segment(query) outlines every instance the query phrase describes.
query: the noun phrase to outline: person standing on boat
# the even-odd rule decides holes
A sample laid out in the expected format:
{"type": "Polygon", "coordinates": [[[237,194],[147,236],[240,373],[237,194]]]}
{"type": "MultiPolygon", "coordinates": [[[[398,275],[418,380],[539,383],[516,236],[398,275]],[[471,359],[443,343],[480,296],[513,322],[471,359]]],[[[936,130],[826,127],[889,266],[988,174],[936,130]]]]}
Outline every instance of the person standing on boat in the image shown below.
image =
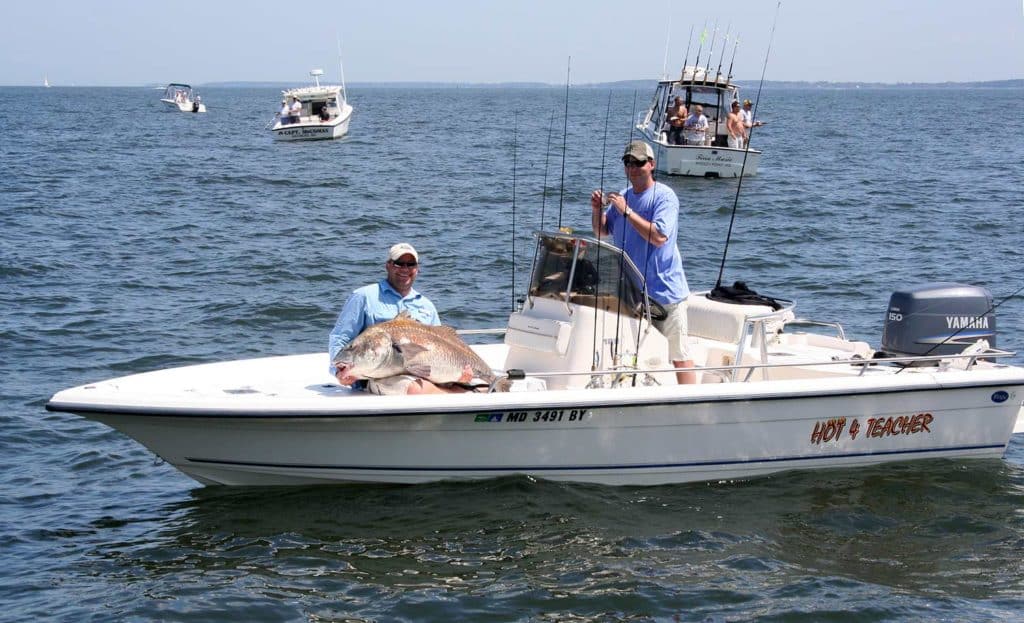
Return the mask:
{"type": "Polygon", "coordinates": [[[677,369],[676,377],[679,384],[695,384],[694,363],[688,347],[686,300],[690,293],[677,243],[679,200],[674,191],[664,184],[655,181],[653,174],[655,163],[653,150],[646,142],[638,140],[629,143],[623,155],[623,164],[631,186],[621,193],[609,193],[609,207],[604,211],[602,190],[595,190],[591,196],[593,233],[599,237],[610,236],[614,244],[622,248],[642,273],[649,296],[666,310],[666,318],[653,323],[668,340],[670,358],[677,369]]]}
{"type": "Polygon", "coordinates": [[[692,112],[687,118],[684,124],[684,135],[687,145],[704,145],[709,124],[708,119],[703,114],[703,107],[699,104],[694,106],[692,112]]]}
{"type": "Polygon", "coordinates": [[[292,103],[290,107],[290,113],[292,117],[292,122],[297,124],[300,120],[302,109],[302,105],[298,97],[293,97],[292,103]]]}
{"type": "Polygon", "coordinates": [[[731,106],[731,111],[727,116],[726,128],[728,133],[728,147],[736,149],[743,149],[746,143],[747,131],[742,116],[739,101],[733,100],[731,106]]]}
{"type": "Polygon", "coordinates": [[[682,98],[677,96],[674,100],[674,105],[671,107],[669,119],[670,130],[668,136],[668,143],[671,145],[683,145],[683,135],[684,125],[688,114],[687,109],[683,102],[682,98]]]}
{"type": "MultiPolygon", "coordinates": [[[[394,319],[402,312],[408,312],[413,319],[428,325],[440,325],[440,319],[435,306],[429,299],[413,288],[419,269],[419,255],[413,246],[407,243],[397,243],[390,248],[385,266],[387,276],[378,282],[355,290],[348,298],[329,336],[329,355],[331,360],[356,337],[370,326],[394,319]]],[[[364,382],[337,369],[332,365],[329,372],[338,379],[339,384],[369,391],[378,394],[401,394],[450,393],[451,389],[439,387],[428,380],[408,375],[400,375],[377,381],[364,382]]],[[[463,379],[468,382],[473,374],[468,370],[463,379]]]]}
{"type": "Polygon", "coordinates": [[[763,125],[763,122],[759,121],[754,121],[753,117],[751,100],[745,98],[741,114],[744,126],[747,130],[746,136],[749,138],[749,128],[756,127],[763,125]]]}
{"type": "Polygon", "coordinates": [[[282,100],[281,104],[282,104],[279,114],[280,119],[282,126],[291,122],[290,117],[290,110],[288,105],[287,100],[282,100]]]}

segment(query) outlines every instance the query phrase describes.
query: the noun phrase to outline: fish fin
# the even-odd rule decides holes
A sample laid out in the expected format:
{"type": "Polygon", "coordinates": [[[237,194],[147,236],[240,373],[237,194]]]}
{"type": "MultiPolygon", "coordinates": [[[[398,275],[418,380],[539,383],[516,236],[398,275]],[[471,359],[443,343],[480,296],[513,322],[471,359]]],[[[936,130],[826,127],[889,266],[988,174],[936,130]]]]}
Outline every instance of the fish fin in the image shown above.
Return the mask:
{"type": "Polygon", "coordinates": [[[412,316],[408,310],[403,310],[392,320],[388,322],[391,324],[398,324],[409,323],[417,325],[422,324],[412,316]]]}
{"type": "Polygon", "coordinates": [[[404,341],[394,344],[393,348],[400,353],[406,361],[408,361],[421,354],[429,351],[429,348],[426,347],[411,341],[404,341]]]}
{"type": "Polygon", "coordinates": [[[456,329],[450,326],[444,325],[437,325],[432,328],[440,335],[448,339],[456,339],[460,343],[462,343],[462,339],[458,335],[456,329]]]}
{"type": "Polygon", "coordinates": [[[421,378],[429,378],[431,373],[431,366],[427,364],[414,362],[406,364],[406,370],[408,373],[421,378]]]}

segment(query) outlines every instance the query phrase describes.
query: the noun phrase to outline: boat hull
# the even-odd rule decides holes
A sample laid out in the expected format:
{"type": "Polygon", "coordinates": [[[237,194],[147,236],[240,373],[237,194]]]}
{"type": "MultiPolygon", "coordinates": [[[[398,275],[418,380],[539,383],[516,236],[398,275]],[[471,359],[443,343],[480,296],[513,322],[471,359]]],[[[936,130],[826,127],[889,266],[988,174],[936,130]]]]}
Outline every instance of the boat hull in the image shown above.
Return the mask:
{"type": "Polygon", "coordinates": [[[290,124],[282,124],[280,120],[275,123],[272,129],[275,140],[289,141],[308,140],[328,140],[342,137],[348,132],[352,111],[352,106],[346,106],[346,110],[338,117],[328,122],[322,122],[318,118],[290,124]]]}
{"type": "Polygon", "coordinates": [[[191,101],[187,102],[178,102],[168,99],[162,99],[160,100],[168,110],[184,112],[196,112],[205,113],[206,111],[206,104],[200,103],[197,110],[193,110],[194,105],[191,101]]]}
{"type": "Polygon", "coordinates": [[[761,152],[753,149],[745,150],[723,147],[680,145],[669,145],[665,142],[648,140],[655,152],[656,170],[661,173],[671,175],[719,178],[730,178],[739,177],[741,173],[745,176],[757,175],[761,152]]]}
{"type": "MultiPolygon", "coordinates": [[[[862,377],[807,382],[796,381],[407,397],[368,396],[328,383],[303,385],[304,396],[229,382],[219,391],[199,391],[173,403],[140,405],[129,396],[81,400],[88,392],[78,387],[56,395],[46,408],[80,414],[124,432],[200,483],[228,485],[295,485],[340,482],[414,483],[489,478],[519,474],[552,480],[620,485],[641,485],[743,479],[789,470],[852,467],[931,458],[1001,458],[1021,410],[1024,382],[1019,370],[1007,369],[983,373],[911,374],[866,380],[862,377]]],[[[322,355],[277,358],[283,384],[288,384],[288,371],[325,363],[322,355]]],[[[123,390],[132,387],[128,377],[107,382],[123,390]]],[[[167,372],[150,373],[149,385],[161,384],[167,372]]],[[[216,375],[218,363],[198,372],[216,375]]]]}

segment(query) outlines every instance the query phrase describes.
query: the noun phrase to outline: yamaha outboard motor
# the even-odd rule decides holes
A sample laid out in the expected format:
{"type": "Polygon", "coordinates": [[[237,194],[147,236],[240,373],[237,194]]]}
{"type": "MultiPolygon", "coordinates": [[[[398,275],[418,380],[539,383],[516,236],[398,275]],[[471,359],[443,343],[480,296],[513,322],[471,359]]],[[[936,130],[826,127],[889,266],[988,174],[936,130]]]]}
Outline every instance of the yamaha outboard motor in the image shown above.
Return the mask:
{"type": "MultiPolygon", "coordinates": [[[[986,288],[954,283],[929,283],[909,289],[896,291],[891,296],[881,341],[882,356],[947,355],[960,353],[968,346],[982,339],[986,339],[991,347],[996,348],[996,324],[992,296],[986,288]]],[[[937,362],[923,362],[918,365],[936,365],[937,362]]]]}

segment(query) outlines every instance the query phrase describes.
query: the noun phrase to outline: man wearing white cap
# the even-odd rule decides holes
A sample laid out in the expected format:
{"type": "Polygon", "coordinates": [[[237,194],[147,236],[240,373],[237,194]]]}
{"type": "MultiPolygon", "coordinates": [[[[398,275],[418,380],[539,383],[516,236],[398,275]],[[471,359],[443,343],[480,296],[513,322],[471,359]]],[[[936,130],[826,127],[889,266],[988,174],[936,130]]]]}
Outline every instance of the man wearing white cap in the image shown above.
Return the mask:
{"type": "Polygon", "coordinates": [[[694,363],[688,344],[686,306],[689,290],[677,242],[679,201],[675,191],[653,179],[655,160],[651,147],[645,141],[637,140],[628,144],[622,158],[630,187],[621,193],[609,193],[608,209],[602,210],[604,204],[602,190],[596,190],[591,194],[592,228],[597,237],[610,236],[613,244],[624,250],[640,271],[650,297],[666,310],[666,318],[653,323],[668,338],[669,356],[677,370],[676,375],[678,384],[695,383],[694,363]]]}
{"type": "MultiPolygon", "coordinates": [[[[403,311],[408,312],[417,321],[431,325],[441,325],[437,310],[432,302],[412,287],[419,271],[419,257],[417,252],[409,243],[394,244],[389,250],[385,266],[387,276],[376,283],[359,288],[350,295],[343,308],[329,337],[329,347],[330,361],[334,360],[335,355],[367,328],[373,325],[394,319],[403,311]]],[[[443,390],[426,380],[402,376],[399,392],[394,390],[400,386],[393,384],[386,393],[435,393],[443,390]]],[[[340,373],[335,367],[331,366],[330,371],[342,385],[352,386],[358,379],[340,373]]],[[[370,384],[370,390],[376,393],[383,393],[370,384]]]]}

